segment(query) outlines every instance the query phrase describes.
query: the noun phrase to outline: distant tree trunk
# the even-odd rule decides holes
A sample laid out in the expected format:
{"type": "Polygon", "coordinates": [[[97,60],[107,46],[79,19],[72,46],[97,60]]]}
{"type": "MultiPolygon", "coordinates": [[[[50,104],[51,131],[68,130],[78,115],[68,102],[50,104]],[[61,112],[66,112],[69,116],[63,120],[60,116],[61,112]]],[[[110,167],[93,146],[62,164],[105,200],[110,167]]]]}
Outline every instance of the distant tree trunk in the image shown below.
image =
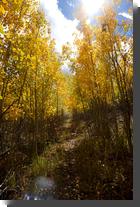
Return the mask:
{"type": "Polygon", "coordinates": [[[35,77],[35,81],[34,96],[34,145],[35,155],[37,155],[37,142],[38,128],[38,103],[37,94],[38,96],[37,91],[37,69],[38,71],[37,57],[36,58],[36,64],[35,77]]]}

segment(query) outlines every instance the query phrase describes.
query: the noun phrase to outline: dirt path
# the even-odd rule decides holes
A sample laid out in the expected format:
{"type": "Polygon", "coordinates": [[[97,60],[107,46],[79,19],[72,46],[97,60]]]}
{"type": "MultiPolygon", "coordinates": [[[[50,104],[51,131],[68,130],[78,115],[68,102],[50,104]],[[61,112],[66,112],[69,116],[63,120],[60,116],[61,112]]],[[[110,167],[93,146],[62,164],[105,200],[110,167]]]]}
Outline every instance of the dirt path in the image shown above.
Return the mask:
{"type": "MultiPolygon", "coordinates": [[[[58,134],[59,139],[57,143],[49,145],[41,156],[38,157],[27,170],[28,174],[25,183],[29,185],[30,181],[34,183],[37,179],[39,183],[43,180],[43,191],[34,193],[35,188],[30,191],[24,190],[24,195],[30,200],[46,200],[50,199],[67,200],[108,200],[112,199],[117,200],[124,198],[132,198],[131,182],[129,182],[132,174],[131,170],[132,168],[127,161],[116,160],[115,162],[110,161],[109,159],[107,163],[104,162],[104,152],[97,136],[97,139],[85,136],[85,130],[86,124],[82,122],[77,125],[76,123],[72,121],[71,117],[68,117],[65,121],[63,125],[59,130],[58,134]],[[48,184],[52,186],[52,182],[55,187],[53,191],[48,191],[48,184]],[[121,189],[125,189],[124,194],[120,194],[121,189]]],[[[23,195],[22,197],[19,199],[23,199],[23,195]]]]}
{"type": "MultiPolygon", "coordinates": [[[[30,177],[32,177],[30,183],[33,183],[37,176],[38,177],[43,176],[53,180],[56,186],[54,194],[55,194],[55,198],[60,199],[79,199],[78,188],[78,176],[76,170],[75,155],[75,151],[84,137],[82,134],[79,134],[78,129],[73,122],[71,116],[68,116],[64,123],[59,130],[59,138],[58,143],[51,145],[49,149],[48,149],[40,156],[38,161],[33,162],[31,168],[31,173],[30,177]]],[[[27,189],[31,189],[29,185],[27,189]]],[[[34,192],[34,190],[32,187],[32,192],[34,192]]],[[[26,193],[25,192],[27,198],[29,198],[26,193]]],[[[46,192],[46,199],[47,197],[48,196],[46,192]]],[[[36,195],[35,198],[37,197],[36,195]]]]}
{"type": "Polygon", "coordinates": [[[58,199],[76,199],[76,200],[80,199],[79,188],[79,178],[77,170],[77,165],[76,160],[78,159],[74,156],[76,156],[76,151],[81,142],[84,138],[83,134],[79,134],[78,131],[77,127],[74,127],[71,118],[68,118],[64,124],[63,128],[63,132],[61,136],[64,137],[67,133],[67,137],[63,138],[66,140],[59,146],[57,146],[59,149],[63,151],[63,155],[62,162],[60,160],[60,164],[58,164],[54,171],[54,179],[57,187],[56,188],[56,192],[58,199]]]}

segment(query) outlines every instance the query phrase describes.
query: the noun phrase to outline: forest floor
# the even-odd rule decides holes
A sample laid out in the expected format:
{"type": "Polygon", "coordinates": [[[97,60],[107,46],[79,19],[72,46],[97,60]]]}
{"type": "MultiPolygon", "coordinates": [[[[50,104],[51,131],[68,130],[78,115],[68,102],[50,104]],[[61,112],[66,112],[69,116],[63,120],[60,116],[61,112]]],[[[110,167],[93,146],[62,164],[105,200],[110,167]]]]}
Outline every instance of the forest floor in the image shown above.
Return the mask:
{"type": "MultiPolygon", "coordinates": [[[[132,184],[132,162],[129,157],[122,154],[120,158],[114,159],[112,161],[112,154],[108,160],[104,160],[104,152],[99,137],[89,137],[87,133],[87,124],[83,121],[76,122],[69,116],[64,122],[58,129],[57,134],[58,139],[56,143],[53,143],[46,147],[43,153],[33,160],[33,162],[29,165],[20,170],[20,182],[19,180],[20,192],[13,198],[18,200],[22,199],[29,200],[35,200],[36,196],[40,196],[40,190],[43,192],[43,196],[37,199],[46,200],[50,199],[69,200],[109,200],[113,199],[118,200],[122,200],[132,199],[133,195],[132,184]],[[36,187],[36,179],[42,180],[44,182],[43,185],[38,191],[36,187]],[[52,186],[51,197],[48,193],[47,186],[52,186]],[[47,183],[45,187],[45,182],[47,183]]],[[[115,149],[112,152],[114,153],[115,149]]]]}
{"type": "MultiPolygon", "coordinates": [[[[78,180],[79,178],[77,173],[77,169],[78,165],[76,162],[77,161],[76,154],[76,150],[80,144],[83,139],[84,141],[85,135],[84,133],[83,135],[83,129],[85,125],[84,122],[79,122],[81,123],[76,126],[75,124],[72,120],[71,116],[69,116],[58,130],[58,143],[49,145],[43,153],[36,159],[33,162],[27,169],[28,173],[24,177],[24,183],[22,179],[22,181],[24,184],[23,191],[28,191],[26,192],[33,191],[35,190],[33,188],[31,191],[31,184],[33,180],[37,177],[45,177],[50,178],[54,180],[56,186],[55,189],[55,197],[57,197],[57,199],[80,199],[80,197],[78,188],[78,180]]],[[[22,192],[21,196],[23,196],[23,192],[22,192]]],[[[21,198],[23,197],[19,198],[17,199],[23,199],[21,198]]]]}

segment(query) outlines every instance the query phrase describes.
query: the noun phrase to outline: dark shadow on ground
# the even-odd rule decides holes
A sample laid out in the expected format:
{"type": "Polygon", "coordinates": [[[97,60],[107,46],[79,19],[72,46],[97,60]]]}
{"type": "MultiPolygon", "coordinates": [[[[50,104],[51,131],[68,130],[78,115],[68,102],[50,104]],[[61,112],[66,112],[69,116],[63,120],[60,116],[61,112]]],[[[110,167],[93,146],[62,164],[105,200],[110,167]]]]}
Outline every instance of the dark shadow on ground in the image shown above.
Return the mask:
{"type": "Polygon", "coordinates": [[[63,163],[62,163],[55,169],[54,176],[57,188],[56,189],[56,194],[58,195],[58,199],[67,200],[79,200],[77,199],[84,200],[129,200],[133,199],[133,164],[131,158],[127,154],[123,154],[123,156],[116,159],[112,159],[111,153],[105,160],[104,157],[104,153],[101,146],[99,146],[98,140],[88,139],[83,139],[79,145],[70,150],[66,151],[64,156],[65,158],[63,163]]]}

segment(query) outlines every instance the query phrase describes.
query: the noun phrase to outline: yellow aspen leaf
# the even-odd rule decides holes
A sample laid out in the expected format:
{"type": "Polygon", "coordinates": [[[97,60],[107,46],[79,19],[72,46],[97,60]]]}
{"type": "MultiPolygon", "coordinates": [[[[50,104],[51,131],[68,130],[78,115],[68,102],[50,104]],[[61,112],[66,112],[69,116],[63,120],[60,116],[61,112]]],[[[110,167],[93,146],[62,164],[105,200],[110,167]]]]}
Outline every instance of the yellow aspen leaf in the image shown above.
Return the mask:
{"type": "Polygon", "coordinates": [[[27,58],[28,59],[30,59],[30,55],[28,53],[27,58]]]}
{"type": "Polygon", "coordinates": [[[6,12],[2,5],[0,5],[0,14],[4,14],[6,12]]]}
{"type": "Polygon", "coordinates": [[[24,56],[24,53],[21,49],[20,52],[21,56],[24,56]]]}
{"type": "Polygon", "coordinates": [[[0,33],[3,34],[4,34],[3,26],[0,24],[0,33]]]}
{"type": "Polygon", "coordinates": [[[32,61],[36,61],[36,57],[34,55],[32,58],[32,61]]]}
{"type": "Polygon", "coordinates": [[[6,4],[7,4],[7,1],[6,0],[2,0],[3,3],[6,4]]]}
{"type": "Polygon", "coordinates": [[[16,52],[18,50],[15,48],[13,48],[13,52],[16,52]]]}

